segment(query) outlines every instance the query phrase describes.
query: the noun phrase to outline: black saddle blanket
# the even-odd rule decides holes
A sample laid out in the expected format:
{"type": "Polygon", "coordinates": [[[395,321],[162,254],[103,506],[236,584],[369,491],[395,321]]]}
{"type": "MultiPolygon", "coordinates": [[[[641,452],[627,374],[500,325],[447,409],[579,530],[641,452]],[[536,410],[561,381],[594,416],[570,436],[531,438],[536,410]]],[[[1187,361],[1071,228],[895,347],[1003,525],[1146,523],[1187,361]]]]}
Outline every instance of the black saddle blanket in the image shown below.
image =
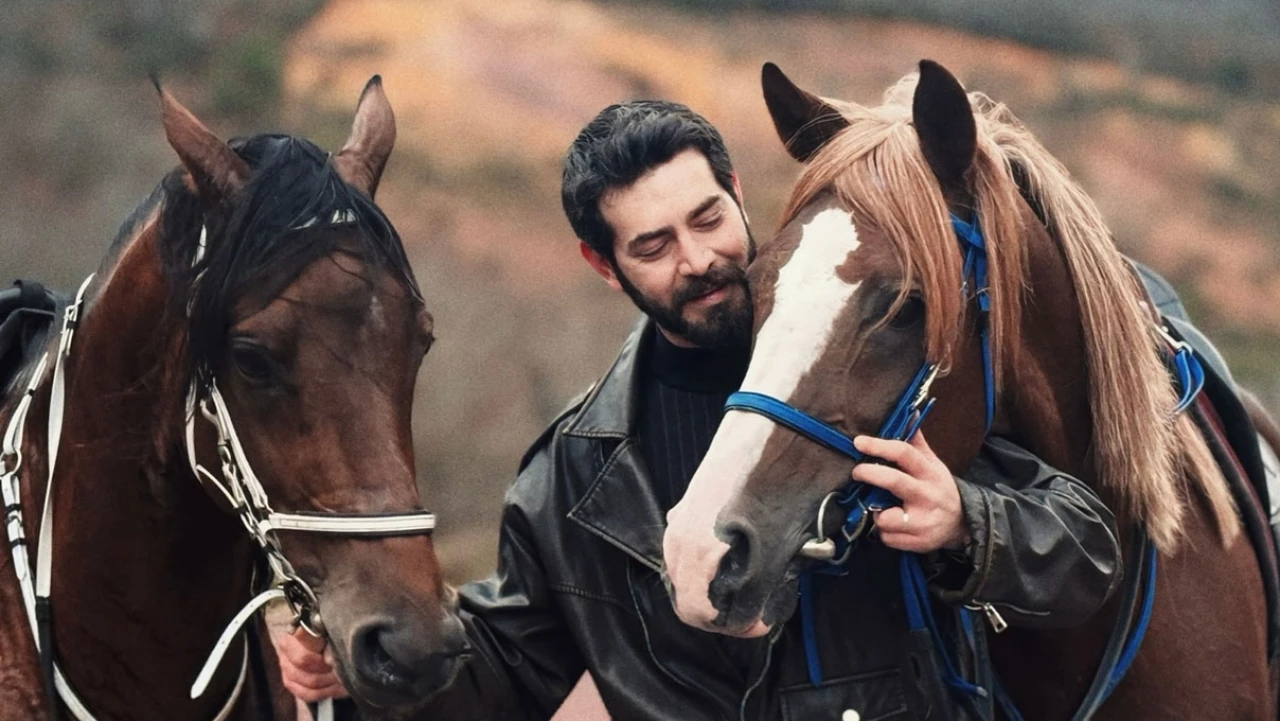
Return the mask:
{"type": "Polygon", "coordinates": [[[0,389],[7,389],[24,365],[32,350],[41,343],[54,323],[62,303],[57,295],[37,282],[18,280],[12,288],[0,291],[0,389]]]}

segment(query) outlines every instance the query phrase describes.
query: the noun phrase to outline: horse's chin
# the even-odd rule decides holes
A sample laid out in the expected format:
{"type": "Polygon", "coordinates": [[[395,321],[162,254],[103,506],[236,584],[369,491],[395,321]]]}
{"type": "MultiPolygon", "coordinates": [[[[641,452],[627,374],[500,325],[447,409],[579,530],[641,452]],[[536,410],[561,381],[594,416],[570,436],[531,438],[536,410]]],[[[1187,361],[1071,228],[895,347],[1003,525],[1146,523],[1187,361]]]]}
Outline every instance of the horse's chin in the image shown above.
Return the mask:
{"type": "Polygon", "coordinates": [[[730,615],[722,613],[720,621],[705,629],[716,633],[739,638],[757,638],[767,635],[775,628],[787,622],[794,613],[798,604],[797,579],[789,578],[777,584],[754,613],[741,608],[734,609],[730,615]],[[728,621],[728,617],[732,617],[734,621],[728,621]]]}
{"type": "Polygon", "coordinates": [[[769,596],[764,605],[761,616],[763,623],[770,628],[776,627],[786,623],[795,612],[798,604],[798,579],[790,578],[777,586],[773,593],[769,596]]]}

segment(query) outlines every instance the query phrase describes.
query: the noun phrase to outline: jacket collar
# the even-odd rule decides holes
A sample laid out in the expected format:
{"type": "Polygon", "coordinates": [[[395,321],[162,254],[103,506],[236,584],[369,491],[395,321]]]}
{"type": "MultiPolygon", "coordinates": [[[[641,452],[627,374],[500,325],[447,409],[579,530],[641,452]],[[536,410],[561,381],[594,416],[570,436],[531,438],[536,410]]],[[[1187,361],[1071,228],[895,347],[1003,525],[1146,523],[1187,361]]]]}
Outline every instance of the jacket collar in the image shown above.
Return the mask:
{"type": "Polygon", "coordinates": [[[612,367],[589,393],[580,410],[569,422],[562,433],[567,436],[594,439],[612,439],[618,442],[604,462],[594,481],[567,515],[571,520],[618,548],[656,572],[662,570],[662,540],[666,522],[635,436],[637,398],[641,382],[641,364],[656,329],[648,318],[640,322],[625,342],[612,367]]]}
{"type": "Polygon", "coordinates": [[[652,340],[651,333],[657,332],[652,321],[644,316],[625,341],[612,367],[590,391],[577,414],[570,420],[562,433],[569,436],[589,438],[615,438],[619,440],[634,436],[635,430],[637,395],[639,389],[642,358],[652,340]]]}

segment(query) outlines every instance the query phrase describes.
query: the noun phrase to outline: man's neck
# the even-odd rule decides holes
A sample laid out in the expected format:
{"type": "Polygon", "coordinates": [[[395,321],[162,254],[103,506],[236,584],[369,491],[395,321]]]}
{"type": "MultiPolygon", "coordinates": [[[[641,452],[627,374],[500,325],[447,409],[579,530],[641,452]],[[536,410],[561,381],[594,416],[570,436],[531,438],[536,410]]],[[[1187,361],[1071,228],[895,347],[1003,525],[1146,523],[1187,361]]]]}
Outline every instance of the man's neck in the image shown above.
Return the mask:
{"type": "Polygon", "coordinates": [[[745,349],[739,352],[708,349],[695,346],[685,341],[683,345],[677,344],[665,330],[659,327],[650,350],[649,369],[658,380],[666,385],[686,391],[709,393],[727,393],[738,389],[745,375],[749,356],[745,349]]]}

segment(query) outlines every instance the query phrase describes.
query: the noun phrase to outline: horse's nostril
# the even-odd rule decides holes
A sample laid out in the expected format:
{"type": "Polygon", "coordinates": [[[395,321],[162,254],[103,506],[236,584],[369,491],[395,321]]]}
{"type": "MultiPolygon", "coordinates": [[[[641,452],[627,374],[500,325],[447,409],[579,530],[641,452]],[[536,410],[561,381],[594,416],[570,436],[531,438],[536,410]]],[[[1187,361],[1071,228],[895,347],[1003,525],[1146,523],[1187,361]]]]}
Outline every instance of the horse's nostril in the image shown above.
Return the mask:
{"type": "Polygon", "coordinates": [[[383,685],[394,683],[404,678],[407,674],[407,669],[399,663],[388,650],[387,643],[389,628],[387,624],[373,623],[357,631],[353,640],[353,660],[358,672],[370,680],[383,685]]]}
{"type": "Polygon", "coordinates": [[[433,629],[416,624],[381,620],[366,623],[353,633],[351,643],[351,656],[356,675],[370,686],[387,692],[420,696],[424,693],[440,688],[451,678],[461,660],[466,658],[472,651],[461,623],[455,618],[433,629]]]}
{"type": "Polygon", "coordinates": [[[748,568],[752,550],[752,544],[749,534],[739,527],[731,527],[724,533],[724,540],[728,543],[729,547],[722,558],[717,575],[733,577],[742,573],[748,568]]]}
{"type": "Polygon", "coordinates": [[[729,547],[721,559],[716,573],[709,587],[709,599],[713,607],[723,612],[731,609],[739,592],[752,576],[752,564],[755,545],[752,532],[745,527],[737,524],[727,525],[718,535],[729,547]]]}
{"type": "Polygon", "coordinates": [[[735,523],[727,526],[720,535],[729,547],[722,558],[716,575],[732,578],[750,574],[757,551],[754,532],[747,526],[735,523]]]}

